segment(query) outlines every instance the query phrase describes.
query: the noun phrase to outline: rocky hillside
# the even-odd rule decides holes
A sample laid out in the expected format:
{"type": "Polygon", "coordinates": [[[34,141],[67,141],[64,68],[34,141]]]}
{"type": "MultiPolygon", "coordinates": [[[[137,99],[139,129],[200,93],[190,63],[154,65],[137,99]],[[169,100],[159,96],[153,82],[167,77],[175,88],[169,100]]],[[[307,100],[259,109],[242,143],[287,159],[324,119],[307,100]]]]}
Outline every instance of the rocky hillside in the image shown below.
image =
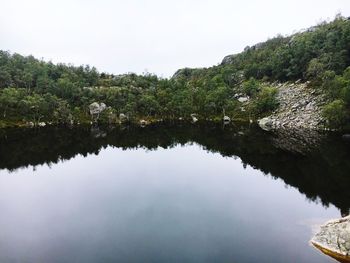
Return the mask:
{"type": "Polygon", "coordinates": [[[261,119],[258,122],[261,127],[266,130],[274,130],[282,128],[293,128],[300,129],[298,128],[311,129],[321,129],[325,126],[325,121],[322,115],[322,108],[326,103],[326,99],[324,95],[314,89],[315,88],[308,87],[309,82],[301,83],[296,82],[292,83],[275,84],[278,91],[276,96],[279,104],[278,108],[269,116],[261,119]]]}
{"type": "Polygon", "coordinates": [[[331,129],[350,128],[350,19],[339,15],[332,22],[324,22],[289,36],[280,35],[261,43],[246,48],[238,54],[227,56],[222,63],[208,68],[187,69],[179,69],[171,79],[164,79],[152,74],[138,75],[134,74],[116,75],[97,71],[94,67],[86,66],[74,67],[70,65],[56,64],[36,59],[32,56],[25,57],[18,54],[0,50],[0,127],[32,123],[37,126],[40,122],[62,124],[91,122],[92,117],[89,110],[89,105],[106,105],[105,110],[101,115],[97,122],[109,124],[116,123],[119,116],[126,116],[129,121],[177,119],[190,120],[194,115],[199,120],[242,120],[247,121],[259,119],[273,113],[270,117],[261,120],[260,124],[267,129],[275,129],[283,127],[293,127],[319,129],[325,124],[331,129]],[[315,91],[300,82],[311,84],[315,91]],[[277,82],[282,84],[273,86],[269,84],[277,82]],[[318,92],[327,98],[327,104],[321,95],[318,92]],[[327,120],[322,119],[320,110],[327,120]]]}

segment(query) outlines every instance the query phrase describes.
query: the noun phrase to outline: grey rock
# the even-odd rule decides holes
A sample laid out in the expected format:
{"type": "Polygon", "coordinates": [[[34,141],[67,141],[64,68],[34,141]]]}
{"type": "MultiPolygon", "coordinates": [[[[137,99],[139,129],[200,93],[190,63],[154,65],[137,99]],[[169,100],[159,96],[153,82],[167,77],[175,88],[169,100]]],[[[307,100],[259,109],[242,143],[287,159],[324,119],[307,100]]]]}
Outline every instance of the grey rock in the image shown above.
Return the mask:
{"type": "Polygon", "coordinates": [[[229,56],[225,56],[221,63],[223,65],[225,65],[232,64],[234,60],[234,55],[227,55],[229,56]]]}
{"type": "Polygon", "coordinates": [[[192,119],[193,124],[194,123],[196,123],[198,121],[197,114],[193,113],[190,115],[192,119]]]}
{"type": "Polygon", "coordinates": [[[124,122],[128,120],[128,118],[124,113],[120,113],[119,116],[119,120],[122,122],[124,122]]]}
{"type": "Polygon", "coordinates": [[[320,231],[311,239],[311,243],[320,249],[324,249],[338,255],[346,256],[350,256],[350,216],[348,216],[343,218],[332,220],[321,226],[320,231]]]}
{"type": "Polygon", "coordinates": [[[91,115],[97,115],[104,111],[106,108],[106,104],[102,103],[100,104],[96,102],[94,102],[89,105],[89,110],[91,115]]]}
{"type": "Polygon", "coordinates": [[[267,117],[263,118],[258,120],[258,125],[264,130],[269,131],[271,130],[273,126],[273,122],[272,122],[271,118],[267,117]]]}

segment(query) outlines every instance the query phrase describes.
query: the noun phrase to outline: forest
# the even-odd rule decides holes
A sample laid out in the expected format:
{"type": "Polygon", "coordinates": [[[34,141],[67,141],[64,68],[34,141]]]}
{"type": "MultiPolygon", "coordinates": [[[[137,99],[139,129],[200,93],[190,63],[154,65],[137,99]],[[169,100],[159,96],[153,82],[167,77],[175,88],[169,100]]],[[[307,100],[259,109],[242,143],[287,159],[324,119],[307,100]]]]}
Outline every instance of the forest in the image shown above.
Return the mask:
{"type": "Polygon", "coordinates": [[[162,78],[150,73],[139,75],[132,73],[118,75],[102,72],[88,65],[76,66],[68,64],[57,64],[7,51],[0,51],[0,127],[31,124],[36,125],[41,122],[57,124],[89,123],[92,121],[89,111],[89,105],[94,102],[103,103],[108,106],[97,121],[103,123],[119,123],[121,113],[130,121],[136,121],[141,119],[152,120],[190,119],[191,114],[196,114],[200,120],[222,120],[223,114],[237,120],[255,119],[266,115],[278,107],[276,96],[277,89],[271,84],[278,82],[308,81],[311,88],[319,90],[327,96],[328,102],[323,111],[330,124],[339,127],[349,124],[350,96],[350,20],[338,14],[333,21],[320,23],[315,26],[288,36],[279,35],[266,41],[246,48],[241,53],[225,57],[221,63],[209,68],[186,68],[178,70],[170,79],[162,78]],[[239,100],[239,97],[249,98],[249,103],[239,100]]]}

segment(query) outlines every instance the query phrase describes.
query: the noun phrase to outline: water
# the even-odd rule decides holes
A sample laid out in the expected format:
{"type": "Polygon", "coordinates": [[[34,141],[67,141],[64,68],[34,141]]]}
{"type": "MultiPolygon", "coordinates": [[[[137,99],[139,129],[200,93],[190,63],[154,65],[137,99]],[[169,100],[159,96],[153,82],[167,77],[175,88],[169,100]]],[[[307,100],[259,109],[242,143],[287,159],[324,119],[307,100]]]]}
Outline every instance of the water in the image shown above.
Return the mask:
{"type": "Polygon", "coordinates": [[[132,127],[109,129],[91,129],[87,127],[71,129],[47,128],[36,130],[6,130],[0,136],[0,262],[334,262],[309,245],[308,241],[319,224],[348,212],[350,205],[348,189],[350,178],[349,167],[350,145],[334,136],[324,136],[310,144],[296,140],[289,146],[284,143],[283,136],[266,133],[253,127],[202,125],[165,125],[144,128],[132,127]]]}

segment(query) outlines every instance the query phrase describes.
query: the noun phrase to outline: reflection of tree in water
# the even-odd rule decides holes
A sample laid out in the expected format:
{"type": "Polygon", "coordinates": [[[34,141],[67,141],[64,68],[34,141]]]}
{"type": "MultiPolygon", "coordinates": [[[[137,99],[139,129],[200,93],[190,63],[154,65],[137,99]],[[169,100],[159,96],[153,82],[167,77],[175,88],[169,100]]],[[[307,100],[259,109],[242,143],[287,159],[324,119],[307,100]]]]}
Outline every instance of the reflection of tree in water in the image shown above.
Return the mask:
{"type": "Polygon", "coordinates": [[[244,166],[249,165],[275,178],[281,178],[286,184],[296,187],[312,201],[321,200],[324,205],[333,204],[340,209],[342,214],[349,214],[350,200],[350,192],[348,188],[350,184],[350,146],[335,136],[325,136],[318,140],[311,139],[313,144],[318,143],[317,147],[305,144],[305,138],[301,139],[303,144],[297,145],[299,140],[293,139],[293,147],[288,146],[288,136],[282,134],[272,135],[254,127],[238,126],[226,126],[224,130],[221,125],[196,125],[185,124],[169,125],[162,124],[145,127],[123,126],[111,128],[101,128],[81,127],[70,129],[66,128],[50,127],[39,129],[14,129],[0,132],[0,169],[12,170],[30,165],[34,166],[45,163],[50,164],[69,159],[79,154],[86,156],[90,154],[98,154],[101,149],[110,146],[126,149],[144,148],[152,151],[158,147],[171,148],[179,144],[183,145],[189,142],[194,142],[203,146],[206,150],[219,153],[224,156],[237,157],[241,159],[244,166]]]}

